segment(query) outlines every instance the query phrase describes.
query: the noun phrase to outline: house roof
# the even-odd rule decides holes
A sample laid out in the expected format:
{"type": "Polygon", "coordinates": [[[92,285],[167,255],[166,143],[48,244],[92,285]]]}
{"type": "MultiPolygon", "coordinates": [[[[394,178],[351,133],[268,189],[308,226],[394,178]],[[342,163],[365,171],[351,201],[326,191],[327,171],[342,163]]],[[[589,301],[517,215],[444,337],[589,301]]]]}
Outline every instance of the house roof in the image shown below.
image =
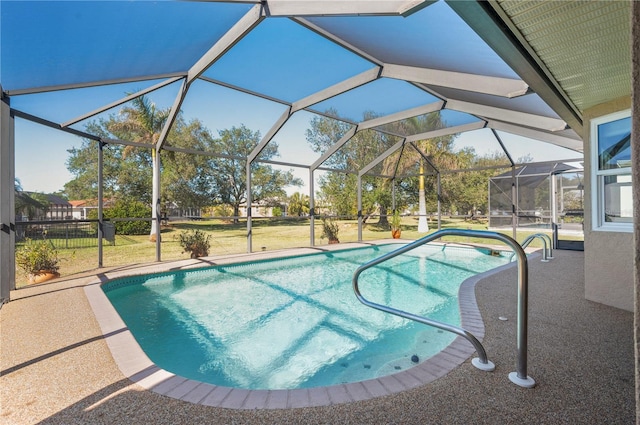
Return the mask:
{"type": "Polygon", "coordinates": [[[70,202],[63,198],[57,195],[51,194],[44,194],[32,192],[22,192],[25,193],[30,197],[33,197],[33,195],[38,195],[39,197],[43,197],[47,200],[50,205],[67,206],[71,206],[70,202]]]}

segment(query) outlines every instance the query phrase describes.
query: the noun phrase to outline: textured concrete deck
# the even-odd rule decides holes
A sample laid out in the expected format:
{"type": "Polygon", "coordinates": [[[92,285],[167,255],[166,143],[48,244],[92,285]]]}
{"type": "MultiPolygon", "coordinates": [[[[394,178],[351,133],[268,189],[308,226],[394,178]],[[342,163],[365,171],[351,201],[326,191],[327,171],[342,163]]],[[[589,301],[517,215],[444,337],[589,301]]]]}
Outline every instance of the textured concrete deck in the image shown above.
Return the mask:
{"type": "MultiPolygon", "coordinates": [[[[418,383],[403,391],[375,397],[375,388],[363,389],[366,400],[322,406],[287,409],[233,409],[196,404],[160,394],[128,379],[116,364],[106,341],[122,332],[116,328],[105,338],[85,293],[88,284],[122,273],[139,274],[157,269],[158,265],[122,268],[30,287],[12,292],[12,301],[0,309],[0,424],[58,423],[62,424],[195,423],[300,423],[497,424],[603,424],[629,424],[635,421],[632,314],[583,300],[583,256],[581,252],[555,251],[555,260],[542,264],[538,258],[530,260],[529,349],[528,374],[536,380],[536,388],[526,390],[509,382],[508,374],[516,369],[516,269],[510,268],[479,281],[476,286],[477,303],[485,323],[484,345],[497,370],[483,373],[472,366],[469,358],[449,373],[428,383],[418,383]]],[[[197,397],[198,388],[174,386],[172,392],[186,391],[197,397]]],[[[192,267],[193,260],[168,264],[172,268],[192,267]]],[[[314,391],[308,399],[327,396],[325,392],[314,391]]],[[[213,399],[222,395],[210,392],[201,396],[213,399]]],[[[264,402],[256,398],[250,402],[259,405],[264,402]]],[[[282,394],[274,392],[276,400],[282,394]]]]}

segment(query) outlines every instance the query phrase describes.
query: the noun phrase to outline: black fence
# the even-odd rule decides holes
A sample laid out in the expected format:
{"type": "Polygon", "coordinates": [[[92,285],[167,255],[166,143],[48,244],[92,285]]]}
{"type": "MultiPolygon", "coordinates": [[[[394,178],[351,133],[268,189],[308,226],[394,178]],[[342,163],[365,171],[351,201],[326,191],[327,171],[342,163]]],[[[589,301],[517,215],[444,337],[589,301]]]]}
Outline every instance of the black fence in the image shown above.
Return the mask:
{"type": "MultiPolygon", "coordinates": [[[[62,220],[60,221],[42,221],[16,222],[16,243],[20,243],[24,242],[28,239],[37,240],[46,239],[52,243],[57,249],[73,249],[98,247],[98,222],[95,220],[62,220]]],[[[106,222],[103,225],[103,237],[106,243],[115,244],[115,228],[112,223],[106,222]]]]}

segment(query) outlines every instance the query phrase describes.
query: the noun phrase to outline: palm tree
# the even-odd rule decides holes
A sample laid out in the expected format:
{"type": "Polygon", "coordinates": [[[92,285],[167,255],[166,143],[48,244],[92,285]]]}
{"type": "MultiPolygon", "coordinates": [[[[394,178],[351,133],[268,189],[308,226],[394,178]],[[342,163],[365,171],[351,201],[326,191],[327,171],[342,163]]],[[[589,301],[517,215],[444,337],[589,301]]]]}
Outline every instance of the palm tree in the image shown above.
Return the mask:
{"type": "Polygon", "coordinates": [[[289,199],[289,205],[288,209],[289,211],[289,215],[295,215],[300,216],[308,214],[310,210],[310,203],[308,195],[304,195],[298,192],[294,192],[289,199]]]}
{"type": "MultiPolygon", "coordinates": [[[[397,159],[397,174],[403,174],[418,163],[419,169],[419,209],[418,232],[426,234],[429,230],[426,215],[425,172],[425,160],[422,155],[413,149],[405,149],[401,157],[397,159]]],[[[441,169],[457,168],[457,157],[452,151],[452,146],[455,135],[449,135],[417,142],[416,144],[435,166],[441,169]]],[[[399,128],[399,132],[409,135],[431,131],[446,127],[446,123],[442,119],[438,111],[427,115],[412,117],[396,124],[399,128]]],[[[387,169],[391,166],[396,167],[396,160],[393,164],[385,164],[387,169]]]]}
{"type": "MultiPolygon", "coordinates": [[[[144,96],[140,96],[132,100],[131,105],[123,107],[120,111],[118,119],[108,123],[108,129],[111,133],[124,140],[140,143],[148,144],[152,150],[152,158],[153,182],[157,181],[156,171],[160,168],[156,166],[157,157],[155,147],[169,114],[169,109],[161,110],[157,110],[154,103],[144,96]]],[[[155,241],[157,237],[158,229],[158,223],[154,220],[151,227],[150,240],[155,241]]],[[[154,183],[152,201],[155,209],[155,203],[159,196],[158,189],[154,183]]],[[[128,155],[133,151],[133,146],[126,146],[123,151],[123,158],[128,155]]]]}

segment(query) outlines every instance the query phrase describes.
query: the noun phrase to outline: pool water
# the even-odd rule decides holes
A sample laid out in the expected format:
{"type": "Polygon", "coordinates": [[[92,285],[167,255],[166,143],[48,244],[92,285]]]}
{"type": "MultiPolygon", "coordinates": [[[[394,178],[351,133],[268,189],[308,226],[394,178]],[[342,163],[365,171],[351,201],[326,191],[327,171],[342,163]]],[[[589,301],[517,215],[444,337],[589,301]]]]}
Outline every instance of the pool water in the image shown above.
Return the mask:
{"type": "MultiPolygon", "coordinates": [[[[393,250],[397,245],[378,246],[200,269],[118,279],[103,285],[104,291],[144,351],[156,365],[180,376],[217,385],[249,389],[283,389],[306,388],[372,379],[412,367],[416,360],[423,361],[441,351],[454,339],[455,335],[369,308],[358,302],[353,292],[351,280],[357,266],[393,250]]],[[[508,257],[496,257],[471,249],[426,245],[363,272],[359,279],[362,295],[372,301],[455,325],[460,325],[457,295],[460,284],[468,277],[505,264],[508,257]]]]}

